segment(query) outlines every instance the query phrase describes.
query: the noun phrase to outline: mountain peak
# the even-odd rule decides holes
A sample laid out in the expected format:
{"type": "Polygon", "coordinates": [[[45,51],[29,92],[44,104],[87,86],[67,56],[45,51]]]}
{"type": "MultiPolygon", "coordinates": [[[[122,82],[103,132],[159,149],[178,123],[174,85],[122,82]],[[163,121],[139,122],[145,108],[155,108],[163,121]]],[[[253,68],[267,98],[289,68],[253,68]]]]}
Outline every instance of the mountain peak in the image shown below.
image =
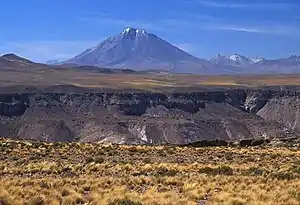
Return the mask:
{"type": "Polygon", "coordinates": [[[11,53],[7,53],[9,54],[5,54],[1,57],[3,58],[12,59],[18,59],[22,57],[16,56],[18,55],[11,53]]]}
{"type": "Polygon", "coordinates": [[[9,54],[2,55],[1,58],[11,61],[17,61],[29,63],[33,63],[33,62],[25,58],[24,58],[12,53],[7,53],[9,54]]]}
{"type": "Polygon", "coordinates": [[[82,53],[63,63],[70,63],[80,65],[89,65],[101,67],[120,68],[130,68],[138,70],[158,69],[167,70],[171,70],[176,72],[181,69],[203,69],[209,65],[209,61],[197,58],[171,44],[168,42],[151,33],[148,33],[145,29],[128,27],[120,33],[114,36],[108,38],[96,46],[86,50],[82,53]]]}
{"type": "Polygon", "coordinates": [[[289,57],[290,60],[294,60],[300,62],[300,56],[294,55],[293,55],[289,57]]]}
{"type": "Polygon", "coordinates": [[[140,28],[136,28],[128,27],[121,33],[124,34],[146,34],[147,33],[145,29],[140,28]]]}
{"type": "Polygon", "coordinates": [[[45,64],[53,65],[58,64],[61,62],[58,60],[47,60],[49,61],[45,61],[45,64]]]}
{"type": "Polygon", "coordinates": [[[253,63],[257,63],[267,60],[265,58],[257,56],[258,57],[256,57],[250,60],[254,61],[253,62],[253,63]]]}
{"type": "Polygon", "coordinates": [[[248,58],[239,54],[234,54],[230,56],[229,59],[230,59],[236,63],[239,64],[248,65],[246,64],[251,64],[252,62],[253,61],[248,58]]]}
{"type": "Polygon", "coordinates": [[[239,58],[246,58],[246,57],[239,54],[235,54],[237,53],[234,54],[229,57],[229,58],[233,60],[235,60],[239,58]]]}

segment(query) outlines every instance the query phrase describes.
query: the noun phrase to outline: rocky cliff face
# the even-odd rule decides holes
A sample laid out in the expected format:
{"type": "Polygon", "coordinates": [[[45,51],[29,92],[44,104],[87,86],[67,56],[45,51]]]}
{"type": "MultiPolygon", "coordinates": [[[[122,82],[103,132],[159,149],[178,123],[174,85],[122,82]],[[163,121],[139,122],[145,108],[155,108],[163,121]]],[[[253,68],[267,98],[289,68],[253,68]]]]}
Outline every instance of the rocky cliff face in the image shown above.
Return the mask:
{"type": "Polygon", "coordinates": [[[234,90],[184,93],[169,93],[165,94],[128,92],[124,93],[112,92],[108,93],[46,93],[0,94],[0,136],[4,137],[34,139],[46,141],[70,141],[116,143],[158,144],[162,143],[183,144],[203,140],[221,139],[230,140],[267,137],[271,138],[291,136],[296,136],[300,131],[300,117],[299,113],[300,103],[300,93],[292,91],[260,90],[249,90],[238,89],[234,90]]]}

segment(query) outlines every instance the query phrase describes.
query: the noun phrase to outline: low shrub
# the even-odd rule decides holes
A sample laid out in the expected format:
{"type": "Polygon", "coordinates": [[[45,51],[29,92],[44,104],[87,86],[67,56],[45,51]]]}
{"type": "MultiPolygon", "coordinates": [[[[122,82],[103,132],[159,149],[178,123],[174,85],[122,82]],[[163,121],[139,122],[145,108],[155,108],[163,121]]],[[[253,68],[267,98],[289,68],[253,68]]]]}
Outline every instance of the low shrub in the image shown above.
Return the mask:
{"type": "Polygon", "coordinates": [[[167,168],[163,167],[159,167],[156,171],[157,175],[166,176],[175,176],[178,172],[179,171],[173,170],[171,170],[167,168]]]}
{"type": "Polygon", "coordinates": [[[290,180],[294,179],[294,175],[292,173],[288,172],[277,172],[279,173],[274,173],[270,176],[273,178],[275,178],[279,180],[290,180]]]}
{"type": "Polygon", "coordinates": [[[199,173],[204,173],[210,175],[233,175],[234,171],[231,167],[225,165],[221,165],[221,166],[214,168],[208,167],[204,167],[199,170],[199,173]]]}
{"type": "Polygon", "coordinates": [[[129,199],[115,199],[117,200],[113,200],[113,201],[108,203],[108,205],[142,205],[142,203],[140,202],[133,201],[129,199]]]}
{"type": "Polygon", "coordinates": [[[250,168],[244,171],[243,174],[243,175],[250,176],[262,176],[266,171],[266,170],[258,168],[259,167],[250,167],[250,168]]]}

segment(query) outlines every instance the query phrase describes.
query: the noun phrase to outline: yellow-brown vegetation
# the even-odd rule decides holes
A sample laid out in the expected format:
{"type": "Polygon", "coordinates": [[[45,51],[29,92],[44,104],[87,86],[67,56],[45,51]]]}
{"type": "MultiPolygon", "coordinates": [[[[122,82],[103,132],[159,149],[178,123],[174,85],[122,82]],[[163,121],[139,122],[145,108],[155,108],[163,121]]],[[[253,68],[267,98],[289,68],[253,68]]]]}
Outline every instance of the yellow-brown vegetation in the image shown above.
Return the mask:
{"type": "Polygon", "coordinates": [[[278,204],[285,205],[300,205],[300,151],[284,148],[249,148],[217,147],[195,148],[164,146],[138,146],[64,143],[44,143],[20,141],[0,140],[0,205],[41,205],[45,204],[56,205],[90,204],[95,205],[138,205],[142,204],[149,205],[185,204],[190,205],[210,205],[214,204],[235,205],[274,205],[278,204]]]}

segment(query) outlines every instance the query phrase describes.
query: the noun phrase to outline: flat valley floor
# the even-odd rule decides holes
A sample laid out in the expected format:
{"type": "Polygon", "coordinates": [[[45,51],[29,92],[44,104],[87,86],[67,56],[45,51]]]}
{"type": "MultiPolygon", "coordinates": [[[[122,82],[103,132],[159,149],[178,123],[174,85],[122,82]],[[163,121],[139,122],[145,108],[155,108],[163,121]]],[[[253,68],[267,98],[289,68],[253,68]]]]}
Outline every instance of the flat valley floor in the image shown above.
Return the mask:
{"type": "Polygon", "coordinates": [[[66,205],[78,204],[113,205],[165,205],[169,204],[206,205],[272,205],[278,204],[285,205],[300,205],[300,150],[291,148],[276,148],[258,147],[254,148],[212,147],[201,148],[166,146],[139,146],[63,143],[46,143],[23,141],[2,140],[0,142],[0,205],[57,205],[61,204],[66,205]]]}
{"type": "Polygon", "coordinates": [[[148,72],[150,73],[143,73],[139,72],[135,73],[128,73],[120,71],[119,73],[108,73],[98,68],[81,68],[49,66],[47,65],[31,63],[24,63],[17,62],[17,64],[0,69],[0,92],[9,90],[13,87],[28,87],[41,88],[55,86],[74,86],[83,88],[98,89],[113,89],[115,90],[134,89],[157,92],[166,90],[169,91],[181,89],[188,91],[205,87],[208,88],[212,88],[253,87],[251,88],[269,86],[296,86],[300,85],[300,74],[292,74],[238,75],[220,75],[222,76],[206,75],[178,74],[148,72]]]}

